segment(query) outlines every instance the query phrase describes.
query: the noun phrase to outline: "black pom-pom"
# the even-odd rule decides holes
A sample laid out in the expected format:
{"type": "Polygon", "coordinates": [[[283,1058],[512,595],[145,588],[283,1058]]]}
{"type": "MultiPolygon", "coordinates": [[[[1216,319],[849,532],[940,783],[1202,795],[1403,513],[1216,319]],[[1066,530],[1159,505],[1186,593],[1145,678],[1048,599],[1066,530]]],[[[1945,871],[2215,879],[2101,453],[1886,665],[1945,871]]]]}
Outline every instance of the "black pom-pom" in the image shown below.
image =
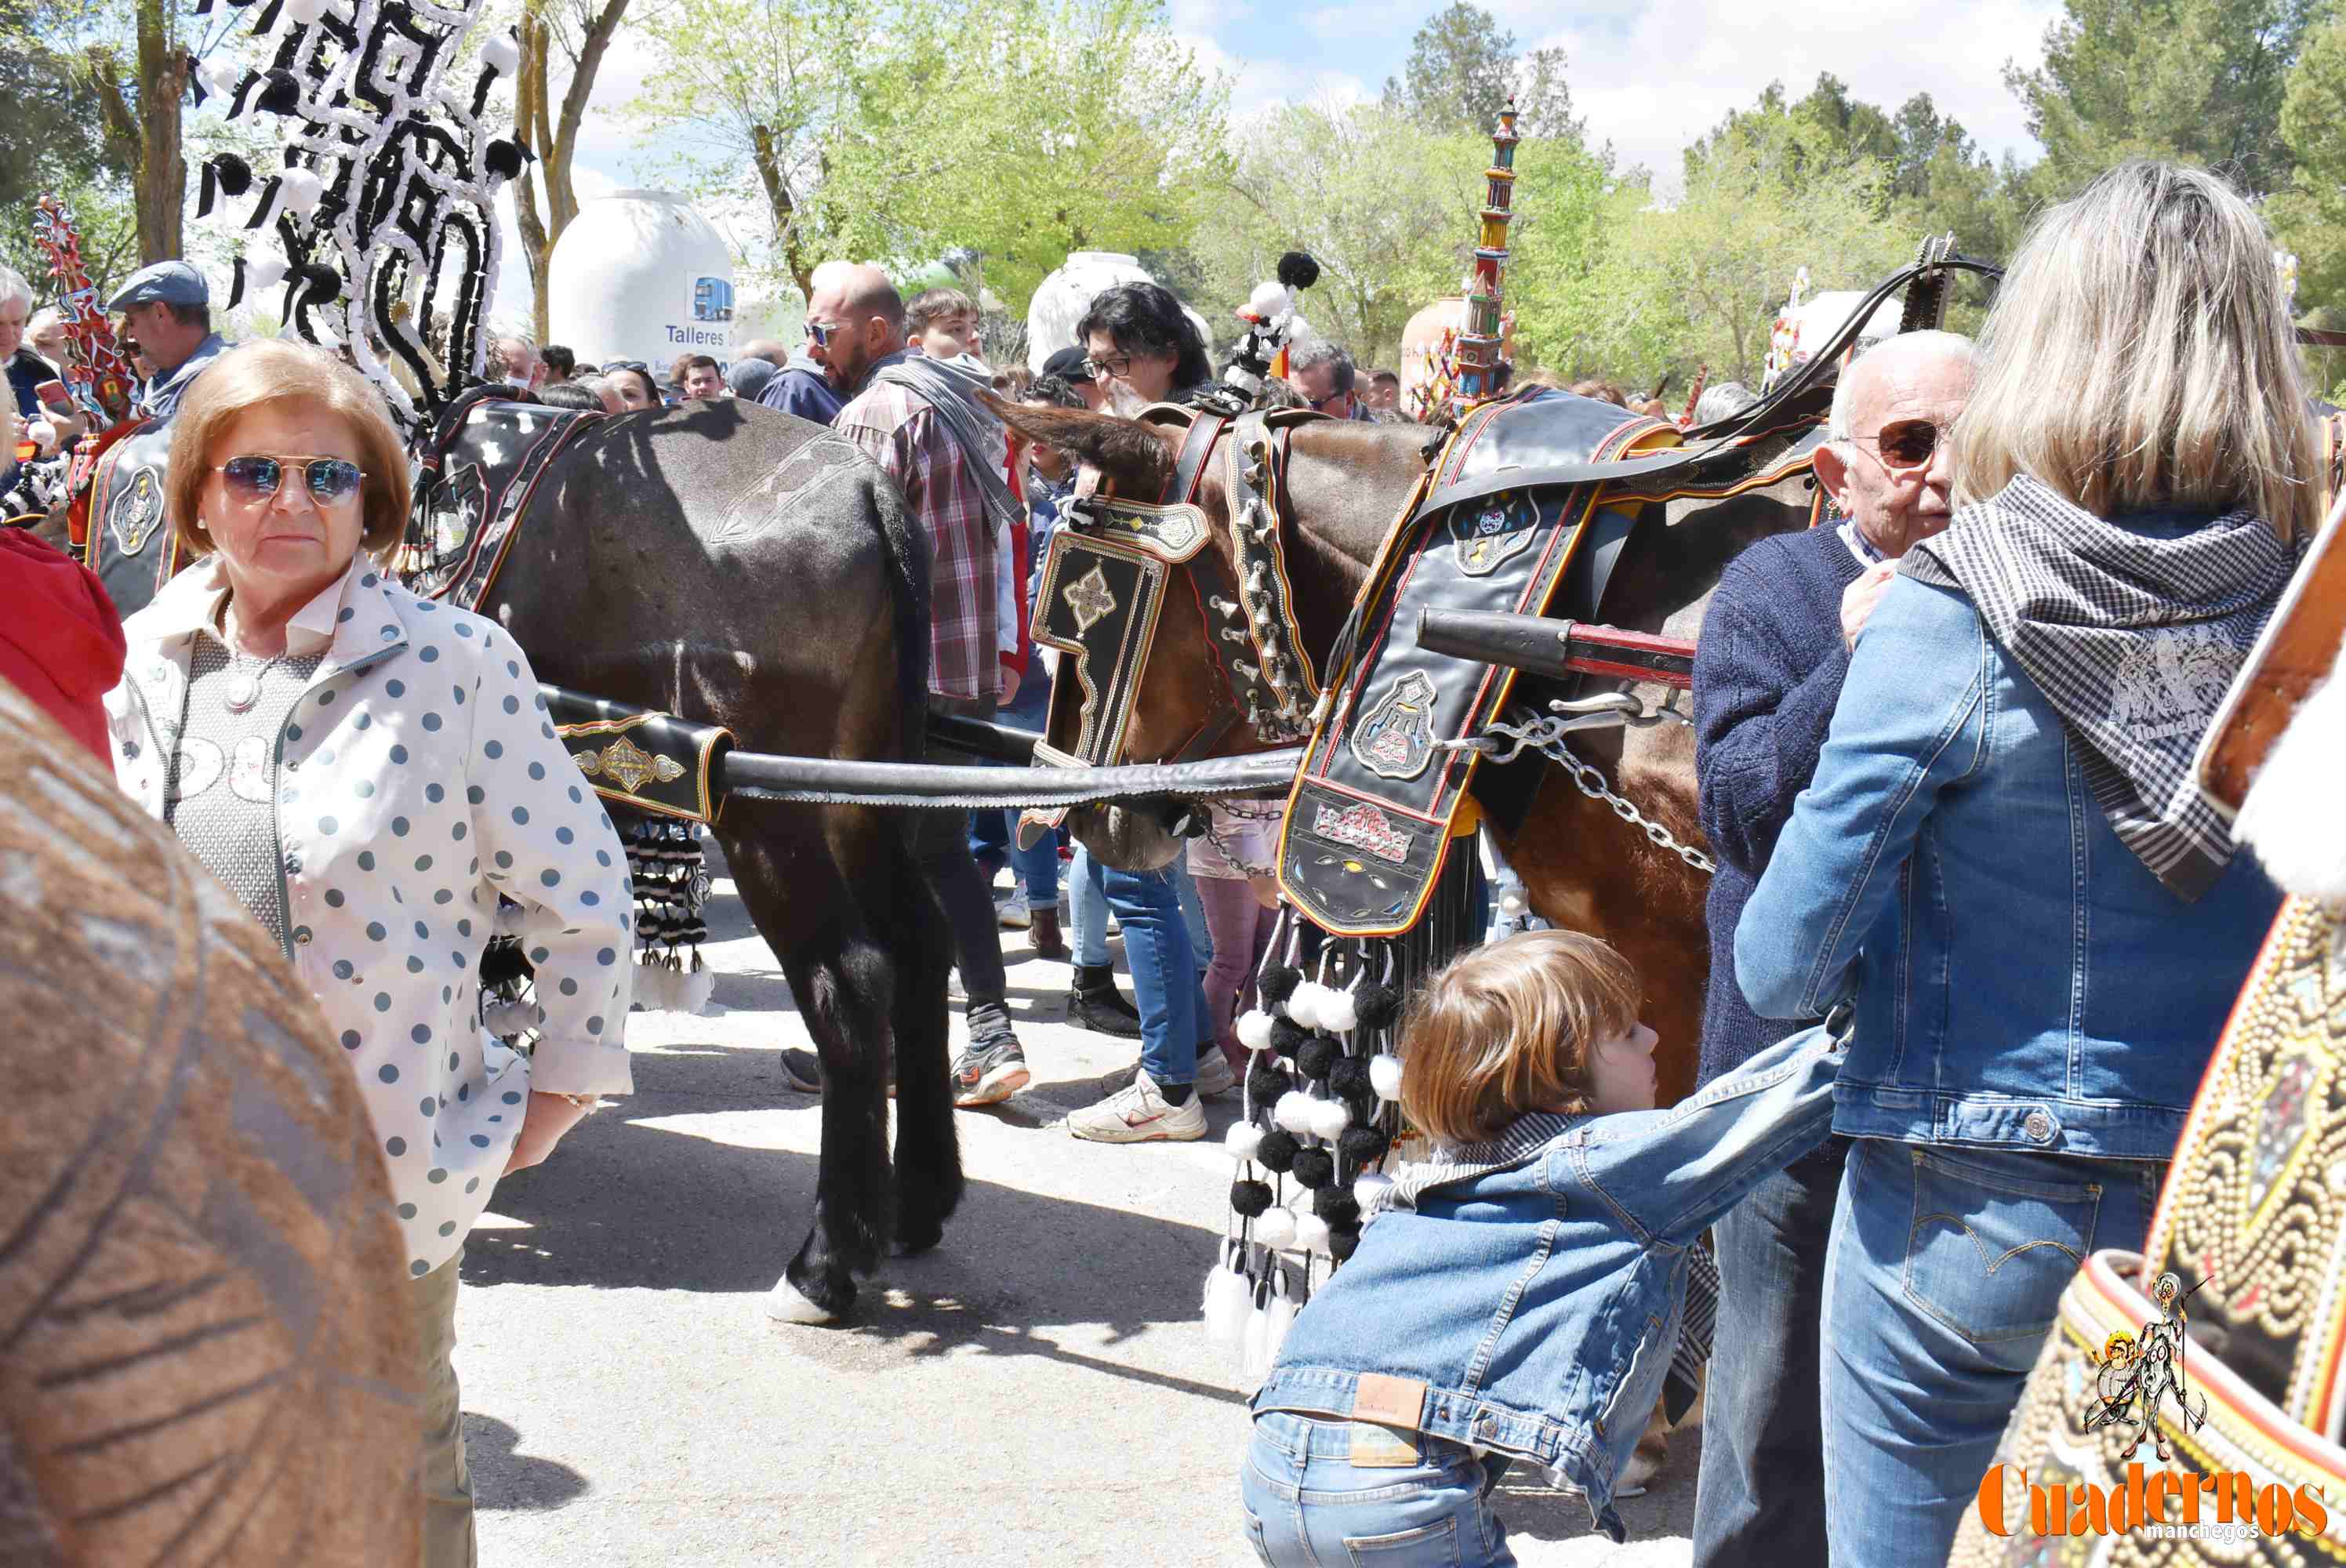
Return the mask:
{"type": "Polygon", "coordinates": [[[1340,1152],[1357,1166],[1368,1166],[1383,1157],[1391,1146],[1391,1135],[1375,1125],[1354,1125],[1345,1129],[1337,1142],[1340,1152]]]}
{"type": "Polygon", "coordinates": [[[1371,984],[1362,987],[1354,993],[1356,1016],[1360,1028],[1380,1030],[1390,1027],[1399,1017],[1402,1003],[1399,992],[1389,986],[1371,984]]]}
{"type": "Polygon", "coordinates": [[[1351,1119],[1355,1124],[1366,1124],[1374,1120],[1380,1104],[1372,1084],[1364,1081],[1335,1095],[1345,1105],[1351,1119]]]}
{"type": "Polygon", "coordinates": [[[1328,1248],[1331,1258],[1340,1263],[1348,1260],[1357,1249],[1360,1238],[1360,1227],[1354,1226],[1332,1227],[1328,1248]]]}
{"type": "Polygon", "coordinates": [[[1373,1088],[1368,1061],[1364,1058],[1354,1056],[1338,1058],[1328,1073],[1329,1087],[1332,1093],[1349,1102],[1364,1091],[1373,1095],[1373,1088]]]}
{"type": "Polygon", "coordinates": [[[1258,981],[1259,994],[1266,1010],[1274,1009],[1285,1003],[1303,978],[1301,971],[1289,966],[1274,965],[1262,972],[1258,981]]]}
{"type": "Polygon", "coordinates": [[[1297,1182],[1307,1188],[1318,1190],[1333,1183],[1335,1172],[1333,1156],[1323,1148],[1301,1149],[1294,1157],[1291,1173],[1297,1182]]]}
{"type": "Polygon", "coordinates": [[[1229,1201],[1231,1208],[1244,1217],[1252,1218],[1260,1216],[1271,1206],[1273,1193],[1268,1184],[1258,1180],[1241,1179],[1235,1182],[1230,1189],[1229,1201]]]}
{"type": "Polygon", "coordinates": [[[1282,1129],[1275,1129],[1265,1134],[1259,1145],[1254,1157],[1257,1164],[1277,1175],[1290,1172],[1300,1151],[1300,1142],[1293,1135],[1282,1129]]]}
{"type": "Polygon", "coordinates": [[[267,73],[264,87],[255,101],[255,107],[263,111],[282,116],[297,113],[301,106],[300,84],[291,70],[272,69],[267,73]]]}
{"type": "Polygon", "coordinates": [[[1324,1033],[1316,1033],[1308,1037],[1297,1050],[1295,1057],[1298,1071],[1305,1079],[1318,1079],[1326,1076],[1338,1059],[1341,1046],[1334,1038],[1324,1033]]]}
{"type": "Polygon", "coordinates": [[[514,180],[521,175],[524,161],[521,148],[511,140],[499,139],[489,142],[484,150],[484,161],[489,171],[506,180],[514,180]]]}
{"type": "Polygon", "coordinates": [[[230,197],[242,196],[251,187],[252,174],[250,165],[240,157],[232,153],[221,153],[212,158],[208,167],[214,171],[220,190],[230,197]]]}
{"type": "Polygon", "coordinates": [[[1332,1186],[1314,1192],[1313,1212],[1331,1226],[1331,1229],[1339,1225],[1352,1225],[1360,1219],[1360,1209],[1356,1199],[1342,1187],[1332,1186]]]}
{"type": "Polygon", "coordinates": [[[1288,1072],[1268,1057],[1259,1055],[1250,1069],[1247,1080],[1247,1094],[1253,1104],[1266,1107],[1275,1104],[1279,1097],[1293,1087],[1292,1080],[1288,1072]]]}
{"type": "Polygon", "coordinates": [[[1290,1019],[1280,1016],[1273,1019],[1270,1033],[1270,1048],[1280,1055],[1292,1057],[1309,1036],[1309,1033],[1290,1019]]]}
{"type": "Polygon", "coordinates": [[[1302,251],[1291,250],[1282,254],[1277,263],[1276,277],[1283,286],[1299,290],[1311,288],[1321,276],[1321,268],[1313,258],[1302,251]]]}

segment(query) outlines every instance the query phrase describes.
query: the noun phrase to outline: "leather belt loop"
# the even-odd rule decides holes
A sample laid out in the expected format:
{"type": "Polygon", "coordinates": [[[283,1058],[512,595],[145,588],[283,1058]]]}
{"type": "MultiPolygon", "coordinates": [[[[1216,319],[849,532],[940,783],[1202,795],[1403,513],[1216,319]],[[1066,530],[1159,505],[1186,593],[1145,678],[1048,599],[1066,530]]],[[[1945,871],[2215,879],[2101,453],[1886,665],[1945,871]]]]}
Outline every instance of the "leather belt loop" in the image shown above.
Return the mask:
{"type": "Polygon", "coordinates": [[[1229,422],[1222,415],[1199,410],[1189,425],[1174,470],[1158,498],[1160,504],[1179,504],[1193,502],[1217,442],[1229,422]]]}

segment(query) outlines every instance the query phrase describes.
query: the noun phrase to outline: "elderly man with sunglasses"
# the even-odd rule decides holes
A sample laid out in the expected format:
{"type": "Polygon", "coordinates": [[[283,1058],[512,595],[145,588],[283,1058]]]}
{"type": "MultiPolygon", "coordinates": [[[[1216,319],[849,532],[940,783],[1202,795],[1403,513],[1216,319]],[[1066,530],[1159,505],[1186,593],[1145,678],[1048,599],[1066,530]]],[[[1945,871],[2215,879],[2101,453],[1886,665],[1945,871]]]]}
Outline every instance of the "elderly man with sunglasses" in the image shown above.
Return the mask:
{"type": "MultiPolygon", "coordinates": [[[[1707,609],[1696,657],[1693,690],[1701,820],[1719,865],[1707,901],[1712,954],[1701,1044],[1701,1082],[1727,1074],[1802,1023],[1758,1018],[1738,988],[1732,952],[1739,919],[1820,759],[1857,637],[1909,548],[1951,521],[1949,431],[1970,393],[1974,352],[1969,339],[1935,331],[1893,336],[1842,371],[1814,470],[1835,509],[1816,529],[1762,539],[1729,565],[1707,609]]],[[[1723,1283],[1708,1380],[1706,1437],[1694,1531],[1696,1568],[1826,1561],[1818,1329],[1825,1262],[1847,1144],[1838,1137],[1761,1185],[1713,1228],[1723,1283]]]]}

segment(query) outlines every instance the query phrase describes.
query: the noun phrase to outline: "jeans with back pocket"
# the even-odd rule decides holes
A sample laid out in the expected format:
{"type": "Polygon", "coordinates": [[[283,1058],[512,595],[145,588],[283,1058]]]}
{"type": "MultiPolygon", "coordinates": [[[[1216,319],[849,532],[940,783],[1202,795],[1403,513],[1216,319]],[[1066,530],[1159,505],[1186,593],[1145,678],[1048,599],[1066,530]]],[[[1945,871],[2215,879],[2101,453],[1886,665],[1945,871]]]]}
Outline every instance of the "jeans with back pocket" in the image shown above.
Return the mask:
{"type": "Polygon", "coordinates": [[[2060,1297],[2086,1257],[2099,1249],[2142,1247],[2166,1164],[1859,1137],[1847,1159],[1826,1265],[1821,1381],[1828,1525],[1833,1568],[1941,1568],[2055,1318],[2060,1297]]]}
{"type": "Polygon", "coordinates": [[[1507,1568],[1517,1563],[1487,1496],[1504,1466],[1445,1440],[1342,1420],[1321,1420],[1281,1410],[1258,1415],[1240,1480],[1247,1537],[1261,1562],[1274,1568],[1507,1568]]]}

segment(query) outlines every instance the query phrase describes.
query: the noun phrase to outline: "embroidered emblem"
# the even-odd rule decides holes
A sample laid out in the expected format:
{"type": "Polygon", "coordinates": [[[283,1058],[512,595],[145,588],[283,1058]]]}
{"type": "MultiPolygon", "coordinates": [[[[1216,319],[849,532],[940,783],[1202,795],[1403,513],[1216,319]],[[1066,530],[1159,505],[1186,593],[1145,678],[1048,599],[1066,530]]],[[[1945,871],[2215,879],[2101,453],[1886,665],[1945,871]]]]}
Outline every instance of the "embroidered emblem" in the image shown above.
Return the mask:
{"type": "Polygon", "coordinates": [[[1320,803],[1312,825],[1313,833],[1325,840],[1362,850],[1395,865],[1405,860],[1416,836],[1395,830],[1383,810],[1366,802],[1340,811],[1327,803],[1320,803]]]}
{"type": "Polygon", "coordinates": [[[115,534],[125,555],[140,555],[162,513],[162,499],[153,469],[141,469],[135,476],[128,489],[113,507],[111,520],[115,534]]]}
{"type": "Polygon", "coordinates": [[[583,774],[590,778],[599,776],[625,793],[637,794],[646,781],[655,779],[664,784],[683,776],[684,768],[671,758],[649,754],[623,736],[617,737],[600,754],[588,750],[572,754],[583,774]]]}
{"type": "Polygon", "coordinates": [[[1204,531],[1195,513],[1186,507],[1140,512],[1110,505],[1096,509],[1102,534],[1111,536],[1125,535],[1177,560],[1185,559],[1204,545],[1204,531]]]}
{"type": "Polygon", "coordinates": [[[1353,756],[1365,767],[1381,777],[1395,779],[1414,779],[1425,769],[1434,753],[1433,714],[1437,693],[1428,675],[1413,669],[1399,681],[1369,711],[1354,730],[1350,744],[1353,756]]]}
{"type": "Polygon", "coordinates": [[[1473,507],[1454,510],[1449,524],[1459,570],[1470,576],[1486,576],[1527,547],[1536,535],[1537,508],[1515,491],[1502,491],[1473,507]]]}
{"type": "Polygon", "coordinates": [[[1117,604],[1102,567],[1096,564],[1091,571],[1064,590],[1062,598],[1074,613],[1079,635],[1087,632],[1096,623],[1116,610],[1117,604]]]}

